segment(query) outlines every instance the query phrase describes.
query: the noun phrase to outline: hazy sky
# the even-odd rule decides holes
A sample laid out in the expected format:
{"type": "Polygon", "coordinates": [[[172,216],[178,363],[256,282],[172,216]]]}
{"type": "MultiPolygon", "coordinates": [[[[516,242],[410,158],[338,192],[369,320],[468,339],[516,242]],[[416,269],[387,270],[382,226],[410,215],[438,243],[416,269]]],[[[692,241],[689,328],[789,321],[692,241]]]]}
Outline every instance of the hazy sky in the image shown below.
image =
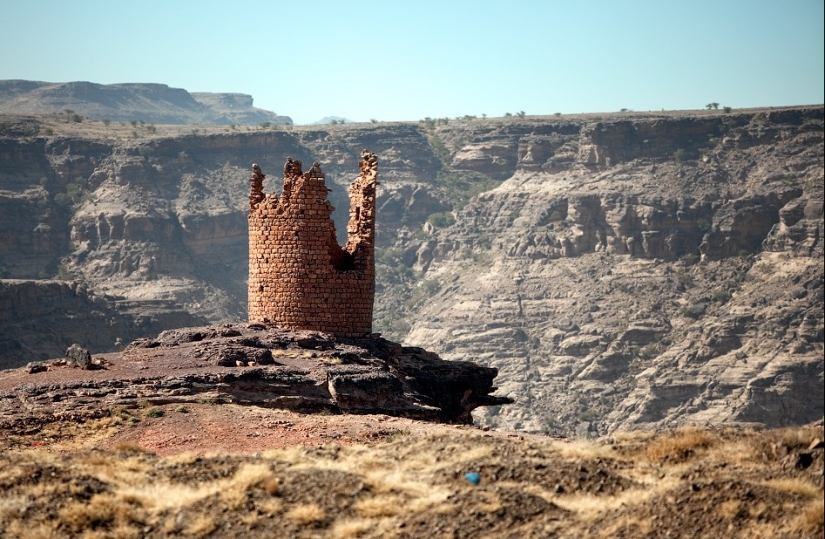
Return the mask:
{"type": "Polygon", "coordinates": [[[497,116],[522,110],[534,114],[701,108],[711,100],[734,108],[824,103],[823,0],[688,0],[612,1],[590,0],[361,1],[143,0],[0,0],[0,79],[24,79],[57,82],[84,80],[100,83],[155,82],[194,91],[247,93],[254,96],[256,106],[291,116],[299,125],[334,115],[357,121],[417,120],[426,117],[453,117],[467,114],[497,116]]]}

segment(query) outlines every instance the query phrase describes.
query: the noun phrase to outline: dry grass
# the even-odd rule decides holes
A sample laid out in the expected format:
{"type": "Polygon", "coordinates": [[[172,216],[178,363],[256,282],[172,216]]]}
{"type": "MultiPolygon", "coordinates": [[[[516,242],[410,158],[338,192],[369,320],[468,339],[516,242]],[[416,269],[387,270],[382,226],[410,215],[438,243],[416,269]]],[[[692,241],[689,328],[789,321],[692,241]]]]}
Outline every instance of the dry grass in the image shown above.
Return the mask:
{"type": "Polygon", "coordinates": [[[334,539],[352,539],[360,537],[374,528],[374,522],[366,519],[342,519],[334,523],[330,531],[330,536],[334,539]]]}
{"type": "Polygon", "coordinates": [[[646,504],[657,499],[663,493],[679,485],[676,480],[668,478],[660,481],[646,489],[636,489],[628,490],[614,496],[600,496],[589,494],[554,495],[546,492],[540,493],[533,489],[527,490],[576,514],[582,521],[593,521],[599,519],[607,511],[615,510],[621,507],[631,507],[646,504]]]}
{"type": "Polygon", "coordinates": [[[75,533],[88,529],[94,529],[102,527],[110,527],[114,525],[125,525],[134,523],[141,524],[145,521],[145,512],[139,500],[130,496],[118,496],[110,494],[99,494],[92,497],[88,502],[84,501],[72,502],[60,509],[58,515],[58,525],[75,533]]]}
{"type": "Polygon", "coordinates": [[[257,502],[256,506],[259,511],[263,514],[269,516],[275,516],[283,511],[284,504],[282,500],[278,498],[273,498],[258,502],[257,502]]]}
{"type": "Polygon", "coordinates": [[[802,478],[795,477],[783,478],[773,479],[765,482],[766,485],[778,490],[798,495],[807,498],[816,498],[822,496],[822,488],[817,486],[802,478]]]}
{"type": "Polygon", "coordinates": [[[300,525],[307,525],[319,523],[327,518],[326,512],[317,504],[312,503],[310,504],[304,504],[293,507],[286,512],[285,516],[294,523],[300,525]]]}
{"type": "Polygon", "coordinates": [[[741,515],[742,511],[742,504],[740,500],[728,500],[719,505],[717,512],[719,515],[725,519],[730,520],[734,519],[741,515]]]}
{"type": "Polygon", "coordinates": [[[569,441],[555,441],[551,446],[562,458],[577,459],[615,458],[615,454],[613,448],[597,441],[585,440],[578,439],[569,441]]]}
{"type": "Polygon", "coordinates": [[[402,497],[395,495],[380,495],[372,497],[359,499],[353,505],[353,509],[359,516],[367,518],[386,517],[394,516],[406,510],[405,507],[405,501],[402,497]]]}
{"type": "Polygon", "coordinates": [[[821,498],[809,502],[803,509],[794,523],[794,527],[800,532],[808,534],[812,534],[825,527],[825,500],[821,498]]]}
{"type": "Polygon", "coordinates": [[[140,453],[153,454],[135,442],[129,441],[121,441],[114,444],[111,448],[114,451],[127,452],[140,453]]]}
{"type": "MultiPolygon", "coordinates": [[[[321,537],[346,538],[394,536],[423,521],[433,526],[467,520],[515,518],[509,514],[517,509],[505,493],[516,492],[557,505],[562,512],[551,526],[562,525],[562,537],[643,537],[661,528],[668,515],[662,512],[662,498],[689,489],[696,470],[701,470],[701,481],[753,485],[755,493],[768,491],[767,499],[717,498],[717,503],[704,509],[710,521],[739,527],[732,537],[810,536],[823,528],[823,490],[804,475],[775,461],[755,457],[762,448],[781,439],[807,448],[811,433],[785,432],[711,432],[683,429],[669,433],[624,435],[608,443],[530,439],[520,441],[502,437],[455,434],[405,438],[374,446],[333,447],[318,450],[296,447],[264,453],[263,457],[185,456],[162,458],[127,444],[114,451],[62,454],[33,450],[0,456],[0,484],[13,486],[0,492],[0,528],[6,535],[23,539],[49,539],[57,536],[138,538],[146,525],[162,536],[218,537],[227,523],[250,538],[312,534],[321,537]],[[632,486],[611,493],[570,489],[557,493],[552,482],[536,481],[547,468],[579,478],[579,462],[600,458],[606,471],[633,479],[632,486]],[[332,470],[347,473],[348,481],[335,496],[346,501],[342,513],[322,497],[302,496],[294,478],[332,470]],[[529,468],[541,463],[536,472],[498,480],[489,478],[478,488],[463,480],[460,469],[475,465],[529,468]],[[37,500],[51,500],[52,513],[32,505],[37,500]],[[97,494],[86,491],[92,483],[97,494]]],[[[542,536],[542,513],[515,519],[526,536],[542,536]]],[[[427,533],[416,530],[417,536],[434,536],[430,527],[427,533]]]]}
{"type": "Polygon", "coordinates": [[[266,464],[246,464],[238,469],[233,478],[225,484],[224,488],[220,492],[221,499],[229,510],[235,510],[239,509],[245,505],[248,499],[249,490],[253,487],[270,478],[270,467],[266,464]]]}
{"type": "Polygon", "coordinates": [[[483,513],[494,513],[504,508],[504,505],[500,497],[496,494],[492,492],[482,491],[481,494],[483,500],[475,506],[476,511],[483,513]]]}
{"type": "Polygon", "coordinates": [[[691,427],[685,427],[674,432],[657,438],[645,448],[643,454],[648,460],[656,462],[666,460],[672,462],[684,462],[699,453],[712,447],[718,442],[717,438],[707,431],[691,427]]]}
{"type": "Polygon", "coordinates": [[[12,537],[22,539],[58,539],[65,535],[56,530],[57,522],[50,522],[34,524],[30,524],[17,520],[11,522],[5,531],[8,537],[12,537]]]}
{"type": "Polygon", "coordinates": [[[197,537],[204,537],[210,534],[217,529],[217,525],[213,517],[205,515],[200,515],[186,529],[187,534],[197,537]]]}

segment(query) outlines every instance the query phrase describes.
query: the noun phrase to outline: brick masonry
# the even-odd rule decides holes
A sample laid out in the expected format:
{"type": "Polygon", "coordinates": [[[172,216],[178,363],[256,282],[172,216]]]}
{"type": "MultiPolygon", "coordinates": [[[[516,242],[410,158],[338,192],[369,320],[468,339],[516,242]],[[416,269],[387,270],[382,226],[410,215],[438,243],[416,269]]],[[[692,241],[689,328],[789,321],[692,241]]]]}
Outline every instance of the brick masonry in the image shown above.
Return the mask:
{"type": "Polygon", "coordinates": [[[340,337],[362,337],[371,334],[375,285],[374,247],[377,174],[377,157],[364,149],[359,164],[362,173],[350,186],[350,219],[348,225],[348,241],[343,249],[337,242],[334,223],[330,215],[334,209],[327,199],[328,189],[319,164],[315,163],[308,172],[302,172],[302,162],[288,158],[284,168],[284,184],[280,198],[276,193],[265,194],[262,187],[265,176],[256,163],[250,181],[248,315],[250,322],[268,322],[283,328],[320,331],[340,337]]]}

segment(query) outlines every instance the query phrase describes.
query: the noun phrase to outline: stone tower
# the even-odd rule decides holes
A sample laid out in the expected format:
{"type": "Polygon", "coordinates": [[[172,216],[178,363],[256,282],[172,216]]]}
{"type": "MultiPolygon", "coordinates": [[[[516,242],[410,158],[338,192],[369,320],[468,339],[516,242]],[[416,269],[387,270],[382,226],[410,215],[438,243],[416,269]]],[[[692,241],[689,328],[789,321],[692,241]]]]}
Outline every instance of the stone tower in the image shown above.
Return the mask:
{"type": "Polygon", "coordinates": [[[250,322],[268,322],[284,328],[321,331],[341,337],[362,337],[371,334],[375,283],[374,249],[377,172],[377,157],[364,149],[359,164],[362,173],[350,186],[350,215],[347,244],[343,249],[337,242],[334,223],[331,218],[333,207],[327,199],[328,189],[319,164],[315,163],[309,171],[302,172],[302,162],[288,158],[284,168],[284,181],[282,195],[263,193],[264,175],[256,164],[250,181],[248,315],[250,322]]]}

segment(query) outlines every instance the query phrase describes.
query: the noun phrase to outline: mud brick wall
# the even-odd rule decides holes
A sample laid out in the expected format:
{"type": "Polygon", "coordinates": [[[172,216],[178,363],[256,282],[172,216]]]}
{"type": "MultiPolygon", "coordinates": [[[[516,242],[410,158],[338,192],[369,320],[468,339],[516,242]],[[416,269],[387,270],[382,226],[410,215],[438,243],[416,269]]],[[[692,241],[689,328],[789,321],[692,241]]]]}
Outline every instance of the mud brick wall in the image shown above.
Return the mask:
{"type": "Polygon", "coordinates": [[[308,172],[302,172],[302,162],[288,158],[284,168],[284,183],[281,195],[263,193],[264,174],[255,164],[250,180],[248,315],[250,322],[268,322],[284,328],[322,331],[341,337],[361,337],[371,333],[375,287],[374,247],[377,174],[377,157],[364,149],[360,163],[361,174],[350,186],[350,218],[348,226],[348,240],[344,249],[337,243],[335,228],[331,216],[334,209],[328,200],[324,174],[316,162],[308,172]]]}

